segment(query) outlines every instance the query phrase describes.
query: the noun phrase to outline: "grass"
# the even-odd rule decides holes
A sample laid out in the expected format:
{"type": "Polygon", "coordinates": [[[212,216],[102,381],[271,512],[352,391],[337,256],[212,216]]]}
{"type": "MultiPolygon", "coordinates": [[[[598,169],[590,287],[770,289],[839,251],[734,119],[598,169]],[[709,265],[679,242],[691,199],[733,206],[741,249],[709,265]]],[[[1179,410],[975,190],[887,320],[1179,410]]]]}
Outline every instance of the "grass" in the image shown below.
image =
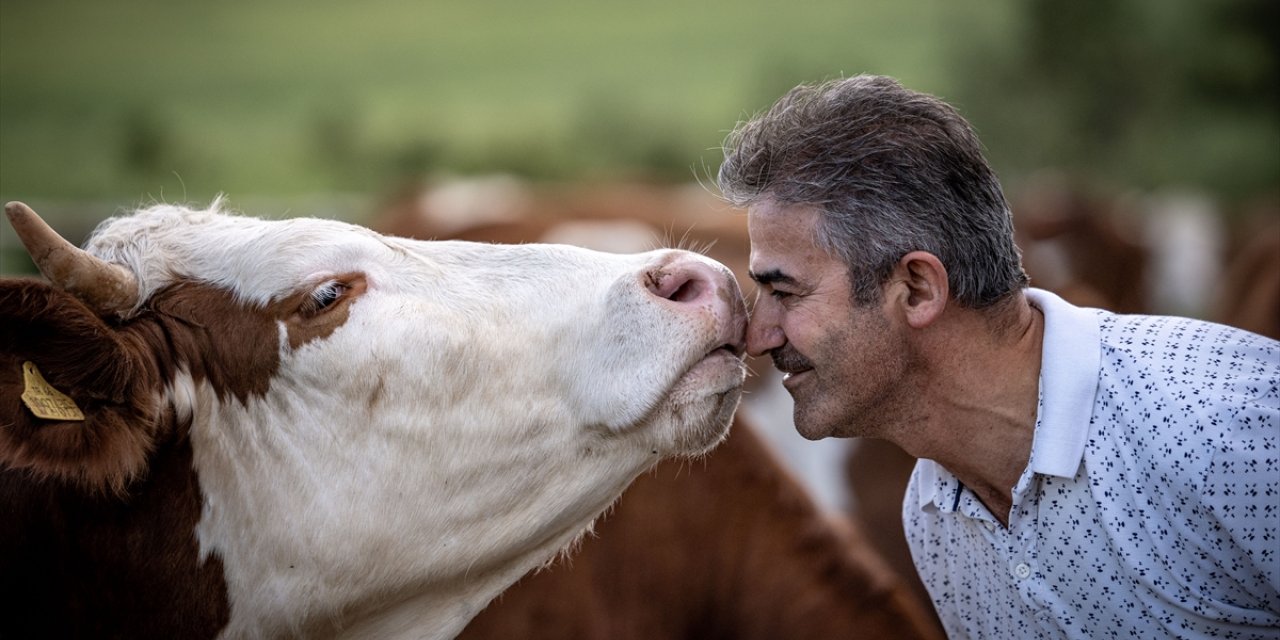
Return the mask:
{"type": "MultiPolygon", "coordinates": [[[[568,1],[517,2],[368,0],[361,2],[271,0],[179,3],[158,1],[6,0],[0,7],[0,197],[142,201],[151,198],[206,199],[214,194],[281,196],[329,191],[373,192],[402,177],[440,170],[513,170],[535,177],[570,178],[648,167],[687,180],[698,165],[718,165],[718,145],[729,128],[797,82],[870,71],[898,76],[915,88],[945,94],[950,90],[947,64],[952,22],[961,13],[940,0],[854,3],[822,0],[782,8],[775,3],[661,0],[643,3],[568,1]]],[[[998,24],[1005,4],[992,2],[983,11],[998,24]]]]}

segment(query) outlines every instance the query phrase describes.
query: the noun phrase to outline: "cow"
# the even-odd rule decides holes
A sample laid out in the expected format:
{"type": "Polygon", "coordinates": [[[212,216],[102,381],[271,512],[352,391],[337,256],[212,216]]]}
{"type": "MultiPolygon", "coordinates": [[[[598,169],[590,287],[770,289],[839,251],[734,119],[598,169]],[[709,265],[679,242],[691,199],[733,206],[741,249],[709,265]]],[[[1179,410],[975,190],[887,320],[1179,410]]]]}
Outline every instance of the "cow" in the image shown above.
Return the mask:
{"type": "Polygon", "coordinates": [[[1280,203],[1263,203],[1256,206],[1259,211],[1247,211],[1238,225],[1240,238],[1236,241],[1215,300],[1213,302],[1211,320],[1245,329],[1280,341],[1280,203]]]}
{"type": "Polygon", "coordinates": [[[745,309],[739,288],[722,264],[679,249],[620,256],[563,246],[414,241],[327,219],[266,220],[227,213],[217,200],[207,210],[160,204],[103,222],[81,250],[62,239],[21,202],[5,206],[11,223],[46,279],[0,279],[0,513],[0,637],[187,638],[294,637],[449,638],[504,588],[569,547],[636,476],[666,457],[702,455],[723,439],[742,392],[745,309]]]}
{"type": "MultiPolygon", "coordinates": [[[[920,586],[903,543],[903,562],[886,565],[873,545],[889,530],[901,538],[900,507],[851,524],[830,488],[842,489],[845,440],[789,445],[799,438],[790,422],[789,400],[775,407],[781,387],[766,359],[756,363],[729,439],[700,464],[665,463],[636,481],[578,551],[554,566],[528,576],[477,616],[463,638],[660,638],[668,640],[712,638],[941,637],[940,627],[920,586]],[[817,485],[824,459],[836,481],[817,485]]],[[[563,242],[616,251],[639,251],[667,238],[708,249],[709,254],[746,279],[749,245],[744,214],[730,210],[701,187],[618,182],[584,185],[528,185],[505,177],[466,180],[396,193],[373,214],[371,226],[383,232],[421,238],[448,238],[497,243],[563,242]]],[[[890,473],[892,483],[864,476],[857,491],[900,503],[906,479],[890,473]]]]}
{"type": "Polygon", "coordinates": [[[1152,251],[1143,242],[1131,215],[1124,213],[1122,203],[1094,194],[1061,175],[1052,173],[1036,176],[1011,199],[1017,245],[1021,248],[1024,267],[1035,286],[1050,290],[1077,305],[1102,308],[1120,313],[1149,313],[1151,296],[1146,286],[1151,269],[1152,251]]]}

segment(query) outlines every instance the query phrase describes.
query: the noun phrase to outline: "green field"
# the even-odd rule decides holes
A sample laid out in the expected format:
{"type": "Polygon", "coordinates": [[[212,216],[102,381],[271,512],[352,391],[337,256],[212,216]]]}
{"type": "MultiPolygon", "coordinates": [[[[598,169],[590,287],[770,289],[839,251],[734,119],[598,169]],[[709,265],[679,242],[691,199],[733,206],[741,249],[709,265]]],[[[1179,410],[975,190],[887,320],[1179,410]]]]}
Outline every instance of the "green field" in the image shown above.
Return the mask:
{"type": "Polygon", "coordinates": [[[5,2],[0,17],[0,197],[76,199],[204,198],[221,191],[244,195],[376,190],[404,175],[434,171],[513,170],[533,177],[567,178],[649,167],[670,177],[691,178],[694,166],[719,163],[716,147],[735,120],[760,107],[795,82],[869,71],[897,75],[914,87],[945,93],[949,87],[945,64],[953,18],[942,1],[922,0],[859,4],[839,1],[807,2],[787,9],[765,2],[513,2],[368,0],[361,2],[163,2],[150,0],[5,2]]]}
{"type": "Polygon", "coordinates": [[[1141,187],[1178,183],[1243,197],[1276,187],[1280,166],[1273,49],[1257,42],[1260,21],[1246,11],[1275,14],[1272,0],[1214,0],[1203,3],[1019,0],[955,3],[938,0],[767,2],[666,0],[630,2],[431,0],[169,2],[158,0],[1,0],[0,5],[0,199],[127,204],[156,199],[201,201],[223,191],[235,200],[379,193],[400,181],[433,174],[509,171],[536,179],[575,180],[630,172],[683,181],[715,170],[726,130],[797,82],[868,72],[888,74],[955,102],[978,128],[998,169],[1010,180],[1043,166],[1065,166],[1141,187]]]}

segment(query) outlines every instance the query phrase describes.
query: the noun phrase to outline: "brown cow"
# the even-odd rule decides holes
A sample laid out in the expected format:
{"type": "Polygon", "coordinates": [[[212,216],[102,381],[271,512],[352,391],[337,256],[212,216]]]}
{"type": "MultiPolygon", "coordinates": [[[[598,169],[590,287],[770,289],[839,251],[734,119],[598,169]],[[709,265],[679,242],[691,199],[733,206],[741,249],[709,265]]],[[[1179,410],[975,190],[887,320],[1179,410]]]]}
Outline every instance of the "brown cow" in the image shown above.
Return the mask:
{"type": "Polygon", "coordinates": [[[1212,319],[1227,324],[1280,340],[1280,203],[1263,204],[1240,225],[1240,239],[1229,263],[1214,304],[1212,319]]]}
{"type": "Polygon", "coordinates": [[[1125,217],[1117,215],[1119,204],[1093,194],[1065,179],[1046,175],[1028,185],[1013,200],[1017,242],[1023,253],[1024,266],[1034,286],[1050,290],[1077,305],[1103,308],[1120,313],[1140,313],[1149,311],[1149,295],[1146,284],[1150,251],[1137,238],[1139,232],[1124,223],[1125,217]]]}
{"type": "Polygon", "coordinates": [[[497,599],[468,626],[461,639],[487,639],[712,640],[717,639],[940,638],[930,612],[926,612],[853,527],[822,515],[802,488],[780,466],[739,413],[728,440],[703,461],[666,463],[636,481],[577,551],[548,568],[528,576],[497,599]]]}

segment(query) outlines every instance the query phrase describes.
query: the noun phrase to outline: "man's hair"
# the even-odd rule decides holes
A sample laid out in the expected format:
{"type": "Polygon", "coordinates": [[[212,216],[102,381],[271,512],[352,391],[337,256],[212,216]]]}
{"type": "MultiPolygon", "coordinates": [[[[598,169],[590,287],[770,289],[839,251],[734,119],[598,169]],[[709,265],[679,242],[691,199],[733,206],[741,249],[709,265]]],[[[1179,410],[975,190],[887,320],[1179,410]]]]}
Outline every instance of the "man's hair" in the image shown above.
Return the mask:
{"type": "Polygon", "coordinates": [[[907,90],[892,78],[864,75],[797,87],[778,100],[766,113],[738,126],[725,141],[725,159],[719,171],[718,186],[729,202],[744,207],[767,199],[782,205],[816,206],[822,214],[814,243],[848,265],[855,303],[866,306],[879,300],[882,285],[902,256],[919,249],[936,255],[947,269],[952,298],[965,308],[988,308],[1028,284],[1013,237],[1011,214],[997,178],[982,155],[981,145],[968,123],[949,105],[932,96],[907,90]]]}

